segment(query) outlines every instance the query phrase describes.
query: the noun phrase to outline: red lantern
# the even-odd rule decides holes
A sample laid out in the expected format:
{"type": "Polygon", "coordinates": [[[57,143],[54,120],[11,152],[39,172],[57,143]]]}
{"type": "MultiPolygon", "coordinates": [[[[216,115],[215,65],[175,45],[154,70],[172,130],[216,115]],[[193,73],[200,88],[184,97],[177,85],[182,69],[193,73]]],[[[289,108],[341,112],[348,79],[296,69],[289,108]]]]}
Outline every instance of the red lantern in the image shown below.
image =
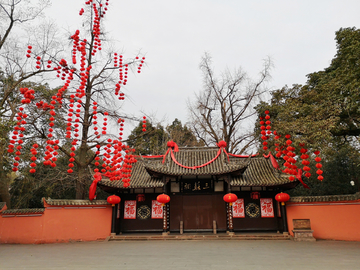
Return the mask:
{"type": "Polygon", "coordinates": [[[120,203],[121,200],[120,197],[115,195],[112,195],[107,198],[107,202],[113,206],[116,204],[120,203]]]}
{"type": "Polygon", "coordinates": [[[250,194],[251,198],[252,199],[256,200],[260,198],[260,193],[258,192],[253,192],[250,194]]]}
{"type": "Polygon", "coordinates": [[[278,193],[275,197],[276,201],[277,201],[283,204],[289,200],[290,198],[290,196],[286,193],[280,192],[282,193],[278,193]]]}
{"type": "Polygon", "coordinates": [[[136,196],[136,200],[139,202],[141,202],[145,201],[145,195],[143,194],[139,194],[136,196]]]}
{"type": "Polygon", "coordinates": [[[170,197],[169,196],[165,194],[162,194],[157,196],[157,201],[160,203],[165,204],[169,202],[170,201],[170,197]]]}
{"type": "Polygon", "coordinates": [[[227,193],[229,194],[225,194],[223,198],[223,199],[225,202],[230,203],[230,205],[238,199],[237,195],[236,195],[232,193],[227,193]]]}

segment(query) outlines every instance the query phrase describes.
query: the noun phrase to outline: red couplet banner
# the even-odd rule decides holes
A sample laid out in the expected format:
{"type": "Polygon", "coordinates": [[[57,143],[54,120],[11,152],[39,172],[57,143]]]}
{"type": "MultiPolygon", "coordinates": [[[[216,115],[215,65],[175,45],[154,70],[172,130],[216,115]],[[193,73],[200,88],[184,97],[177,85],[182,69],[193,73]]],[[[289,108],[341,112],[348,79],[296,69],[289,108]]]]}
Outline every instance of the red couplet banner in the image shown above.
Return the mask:
{"type": "Polygon", "coordinates": [[[124,219],[136,219],[136,200],[126,200],[124,203],[124,219]]]}
{"type": "Polygon", "coordinates": [[[274,215],[273,200],[270,198],[261,198],[260,201],[261,213],[261,217],[274,217],[274,215]]]}
{"type": "Polygon", "coordinates": [[[154,219],[162,219],[163,217],[163,208],[161,203],[160,203],[156,200],[152,200],[152,207],[151,218],[154,219]]]}
{"type": "Polygon", "coordinates": [[[233,218],[243,218],[245,217],[244,206],[244,199],[238,199],[232,204],[233,218]]]}

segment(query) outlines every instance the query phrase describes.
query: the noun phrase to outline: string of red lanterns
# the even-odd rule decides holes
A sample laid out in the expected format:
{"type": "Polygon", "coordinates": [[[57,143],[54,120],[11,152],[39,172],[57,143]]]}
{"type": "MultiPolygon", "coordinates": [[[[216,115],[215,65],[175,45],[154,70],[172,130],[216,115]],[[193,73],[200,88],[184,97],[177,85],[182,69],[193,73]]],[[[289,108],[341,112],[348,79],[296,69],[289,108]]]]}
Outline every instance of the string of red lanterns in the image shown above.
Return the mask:
{"type": "Polygon", "coordinates": [[[321,159],[318,155],[320,154],[320,151],[316,150],[317,151],[314,151],[315,156],[316,155],[315,159],[316,163],[317,161],[316,166],[318,169],[316,172],[318,175],[317,179],[320,181],[324,180],[323,179],[323,175],[322,177],[323,171],[320,169],[322,168],[321,159]]]}
{"type": "Polygon", "coordinates": [[[307,151],[309,150],[303,147],[305,146],[304,144],[300,144],[300,145],[302,148],[300,150],[301,154],[300,158],[303,160],[301,162],[303,166],[304,164],[303,171],[307,172],[305,173],[305,177],[309,178],[311,175],[312,174],[308,171],[312,170],[308,166],[310,163],[309,159],[308,161],[309,155],[305,153],[309,152],[307,151]]]}
{"type": "Polygon", "coordinates": [[[142,127],[142,131],[145,132],[146,132],[146,116],[143,116],[143,119],[142,124],[143,122],[142,127]]]}
{"type": "MultiPolygon", "coordinates": [[[[80,55],[80,85],[76,90],[76,94],[70,94],[69,107],[67,114],[66,134],[65,138],[71,140],[71,149],[68,167],[68,172],[72,174],[75,161],[75,153],[81,128],[79,124],[82,112],[82,99],[85,95],[85,90],[87,82],[92,66],[87,64],[87,58],[86,45],[92,46],[92,56],[102,49],[100,36],[101,18],[105,15],[109,5],[108,0],[106,0],[105,5],[88,0],[84,3],[89,6],[93,13],[93,26],[94,44],[89,44],[86,39],[80,40],[80,32],[78,29],[71,37],[73,43],[72,48],[72,64],[76,65],[79,51],[80,55]]],[[[66,81],[63,86],[59,89],[56,95],[52,96],[49,104],[41,100],[36,103],[37,108],[49,113],[49,125],[45,149],[44,164],[55,167],[59,148],[59,140],[54,140],[54,130],[56,114],[56,107],[61,108],[63,101],[63,97],[73,79],[73,75],[77,69],[69,69],[66,59],[62,59],[53,68],[53,70],[61,80],[66,81]]],[[[104,154],[105,159],[103,172],[115,175],[117,180],[124,179],[125,181],[124,186],[129,186],[132,164],[137,161],[131,153],[135,150],[124,147],[121,142],[122,138],[123,124],[124,120],[119,122],[120,126],[119,140],[109,141],[104,154]],[[126,155],[122,160],[122,152],[125,148],[126,155]],[[120,171],[121,167],[125,170],[123,176],[120,171]]],[[[26,123],[25,119],[27,116],[22,112],[24,108],[19,108],[18,122],[14,130],[9,146],[8,152],[12,153],[17,150],[15,154],[14,171],[18,170],[23,140],[21,140],[26,123]]],[[[114,67],[119,67],[119,75],[120,79],[115,90],[115,96],[119,93],[121,84],[126,85],[128,76],[129,64],[123,64],[123,55],[116,57],[115,53],[114,60],[114,67]]],[[[42,69],[46,64],[46,68],[51,69],[53,61],[49,59],[47,61],[39,55],[35,55],[36,63],[35,69],[42,69]]],[[[97,103],[93,102],[93,110],[92,121],[94,133],[97,139],[100,139],[100,135],[97,125],[97,103]]],[[[32,154],[30,166],[30,172],[35,174],[36,161],[38,161],[37,154],[37,144],[33,144],[31,151],[32,154]]],[[[34,98],[34,90],[26,91],[22,103],[29,104],[34,98]]],[[[136,56],[134,63],[138,63],[138,73],[140,73],[144,63],[145,57],[136,56]]],[[[100,166],[100,144],[97,144],[96,158],[94,158],[96,167],[100,166]]],[[[107,118],[105,116],[104,119],[101,135],[106,135],[107,118]]],[[[26,58],[31,58],[32,52],[32,45],[27,45],[26,58]]],[[[85,10],[82,7],[79,12],[80,17],[84,14],[85,10]]],[[[124,93],[120,93],[118,98],[124,101],[124,93]]],[[[146,132],[146,122],[144,117],[144,128],[146,132]]],[[[98,171],[98,167],[94,169],[98,171]]]]}
{"type": "MultiPolygon", "coordinates": [[[[290,174],[289,178],[290,182],[295,180],[295,176],[299,177],[299,173],[301,173],[296,164],[297,160],[294,158],[298,155],[295,152],[296,148],[292,146],[291,135],[289,134],[285,134],[286,142],[286,147],[280,146],[279,143],[275,143],[275,156],[279,159],[282,155],[285,162],[283,164],[285,168],[283,172],[290,174]]],[[[263,149],[266,151],[268,148],[266,140],[268,140],[271,133],[270,119],[269,112],[267,109],[265,112],[266,116],[265,117],[266,122],[264,121],[264,117],[260,115],[260,127],[261,139],[264,140],[263,145],[264,145],[263,149]]],[[[306,145],[302,143],[298,145],[302,148],[300,150],[301,156],[299,157],[303,160],[301,162],[304,167],[302,168],[305,172],[305,176],[309,178],[311,175],[309,166],[310,162],[308,161],[309,155],[305,153],[309,150],[303,147],[306,145]]],[[[314,154],[316,155],[315,160],[317,162],[316,166],[318,169],[316,173],[318,174],[318,180],[323,181],[323,171],[321,170],[322,166],[320,163],[321,159],[320,157],[316,157],[320,154],[320,151],[315,151],[314,154]]],[[[275,130],[273,133],[275,135],[274,139],[277,140],[281,137],[275,130]]]]}

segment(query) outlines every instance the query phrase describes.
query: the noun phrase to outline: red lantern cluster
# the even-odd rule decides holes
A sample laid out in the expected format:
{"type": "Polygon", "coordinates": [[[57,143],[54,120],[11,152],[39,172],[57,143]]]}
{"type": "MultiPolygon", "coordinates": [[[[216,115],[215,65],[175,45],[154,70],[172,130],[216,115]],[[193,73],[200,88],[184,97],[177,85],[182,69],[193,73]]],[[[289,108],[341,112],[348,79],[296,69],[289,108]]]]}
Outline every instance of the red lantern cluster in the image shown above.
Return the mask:
{"type": "Polygon", "coordinates": [[[316,172],[318,175],[317,179],[320,181],[324,180],[323,179],[323,175],[322,177],[323,171],[320,169],[322,168],[321,159],[318,155],[320,154],[320,150],[319,152],[318,150],[313,153],[316,155],[315,160],[317,162],[316,164],[316,168],[318,168],[318,170],[316,172]]]}
{"type": "Polygon", "coordinates": [[[143,127],[142,131],[145,132],[146,132],[146,116],[143,116],[143,119],[142,124],[143,122],[142,129],[143,127]]]}
{"type": "Polygon", "coordinates": [[[296,156],[295,152],[295,147],[291,146],[292,142],[290,139],[292,137],[288,134],[284,136],[287,138],[286,145],[287,145],[286,150],[283,150],[284,155],[283,159],[285,160],[284,166],[286,167],[284,171],[285,173],[290,174],[289,179],[290,181],[294,181],[298,171],[298,167],[295,165],[297,161],[296,160],[294,157],[296,156]]]}
{"type": "Polygon", "coordinates": [[[72,63],[75,65],[77,62],[76,57],[77,51],[81,51],[81,47],[78,45],[80,45],[79,43],[80,39],[79,37],[80,31],[78,30],[76,30],[74,35],[71,36],[71,39],[73,39],[73,43],[72,56],[72,63]]]}
{"type": "Polygon", "coordinates": [[[26,114],[21,111],[25,110],[21,107],[20,108],[16,118],[17,122],[11,137],[10,143],[8,147],[8,153],[13,153],[15,149],[16,149],[13,166],[12,170],[15,172],[19,170],[18,169],[20,158],[23,141],[22,139],[24,136],[23,132],[25,131],[25,127],[21,126],[26,124],[26,123],[25,119],[28,118],[26,114]],[[19,144],[15,147],[16,143],[19,144]],[[19,137],[20,139],[17,138],[19,137]]]}
{"type": "MultiPolygon", "coordinates": [[[[118,59],[119,61],[119,80],[117,84],[114,86],[116,86],[115,91],[115,95],[119,95],[119,100],[124,100],[124,93],[119,93],[121,89],[121,84],[122,84],[124,79],[123,70],[123,56],[121,55],[119,55],[119,59],[117,53],[114,53],[114,67],[118,67],[118,59]]],[[[126,73],[126,77],[127,79],[127,75],[126,73]]]]}
{"type": "Polygon", "coordinates": [[[36,69],[40,69],[41,67],[41,60],[40,62],[41,58],[42,57],[38,56],[36,58],[37,62],[36,60],[36,69]]]}
{"type": "Polygon", "coordinates": [[[106,129],[107,131],[107,120],[108,120],[106,116],[108,116],[108,112],[104,112],[104,116],[105,116],[103,120],[102,135],[106,135],[107,134],[106,129]]]}
{"type": "Polygon", "coordinates": [[[162,204],[166,204],[166,203],[170,202],[170,198],[169,196],[165,194],[162,194],[157,196],[157,201],[162,204]]]}
{"type": "MultiPolygon", "coordinates": [[[[275,143],[275,156],[279,158],[283,156],[285,169],[282,171],[288,174],[290,174],[289,179],[290,181],[294,181],[296,176],[301,177],[301,170],[299,170],[296,164],[297,163],[295,149],[292,145],[291,135],[286,133],[285,138],[287,139],[285,146],[280,146],[279,143],[275,143]]],[[[266,139],[267,141],[271,133],[270,128],[271,130],[269,118],[270,120],[269,112],[265,110],[266,117],[260,117],[260,121],[262,138],[264,147],[263,146],[264,151],[268,149],[266,139]],[[263,120],[268,120],[266,122],[263,120]]],[[[300,157],[302,161],[301,162],[303,166],[303,171],[305,172],[305,176],[309,178],[311,175],[309,166],[310,162],[308,161],[309,155],[307,154],[308,150],[305,148],[305,144],[301,143],[298,145],[301,147],[300,151],[301,155],[300,157]]],[[[322,175],[323,171],[321,170],[322,166],[320,163],[321,159],[320,157],[316,157],[315,160],[317,162],[316,166],[318,170],[316,172],[318,175],[318,180],[322,181],[323,177],[322,175]]],[[[274,139],[277,140],[281,137],[275,130],[273,133],[275,135],[274,139]]],[[[320,154],[319,150],[314,152],[316,156],[320,154]]]]}
{"type": "Polygon", "coordinates": [[[100,28],[100,20],[99,11],[95,3],[93,3],[93,15],[94,13],[93,30],[94,40],[93,49],[91,53],[93,57],[94,55],[95,57],[96,52],[101,50],[101,41],[99,37],[101,33],[100,28]]]}
{"type": "Polygon", "coordinates": [[[307,172],[305,173],[305,177],[309,178],[311,175],[311,173],[309,171],[311,170],[309,166],[307,166],[311,163],[307,160],[309,157],[308,153],[307,155],[308,149],[304,148],[305,145],[304,144],[300,144],[301,148],[300,150],[301,154],[300,158],[302,159],[302,165],[304,165],[303,170],[303,171],[307,172]]]}
{"type": "Polygon", "coordinates": [[[124,121],[126,120],[119,118],[118,122],[120,125],[119,132],[120,130],[119,134],[119,138],[120,142],[122,140],[123,132],[124,121]]]}
{"type": "Polygon", "coordinates": [[[31,57],[32,50],[32,46],[30,45],[26,48],[28,49],[27,52],[26,57],[29,58],[31,57]]]}
{"type": "Polygon", "coordinates": [[[35,91],[33,89],[23,88],[19,88],[20,92],[23,96],[24,97],[21,101],[22,104],[28,104],[32,101],[30,100],[34,100],[35,96],[34,95],[35,91]]]}
{"type": "MultiPolygon", "coordinates": [[[[142,57],[142,59],[139,64],[138,67],[138,71],[136,72],[141,73],[141,69],[143,65],[145,58],[146,57],[142,57]]],[[[140,59],[138,58],[140,57],[136,57],[136,60],[140,59]]]]}
{"type": "MultiPolygon", "coordinates": [[[[68,172],[72,173],[76,162],[75,157],[76,146],[78,145],[81,129],[80,123],[83,110],[82,98],[85,96],[85,91],[92,66],[87,64],[87,50],[88,48],[93,56],[102,49],[100,37],[101,34],[100,27],[101,18],[105,15],[109,4],[108,0],[104,4],[89,0],[84,3],[89,6],[93,13],[93,25],[92,34],[94,39],[90,41],[80,39],[80,31],[76,30],[71,39],[73,43],[72,50],[72,64],[77,65],[77,55],[79,52],[79,60],[80,68],[77,74],[80,79],[80,84],[75,93],[69,93],[69,108],[67,115],[66,139],[72,140],[69,156],[68,172]]],[[[76,69],[70,69],[66,59],[62,59],[53,68],[57,77],[67,82],[58,90],[57,94],[51,97],[51,102],[40,101],[36,103],[37,108],[49,113],[49,123],[44,160],[44,165],[56,166],[59,145],[59,141],[54,139],[54,133],[55,119],[57,114],[56,109],[62,107],[64,94],[67,90],[72,80],[76,69]]],[[[137,161],[132,153],[134,150],[122,144],[123,126],[124,119],[119,119],[120,129],[119,140],[114,140],[108,139],[108,143],[104,148],[102,172],[109,176],[111,180],[123,180],[124,186],[128,188],[131,176],[132,164],[137,161]],[[124,151],[126,154],[124,159],[122,156],[124,151]]],[[[20,112],[17,115],[18,122],[15,128],[9,145],[8,152],[11,153],[15,152],[14,172],[18,170],[23,140],[21,139],[24,135],[26,120],[27,115],[23,112],[24,108],[20,108],[20,112]]],[[[129,66],[128,64],[123,64],[123,56],[114,54],[114,67],[119,68],[119,80],[115,90],[115,95],[119,95],[119,99],[124,100],[124,93],[120,93],[121,84],[126,86],[129,66]]],[[[97,139],[102,135],[107,135],[107,118],[108,112],[104,113],[104,119],[101,134],[98,129],[97,124],[97,119],[98,107],[96,102],[93,102],[93,112],[91,120],[94,127],[94,134],[97,139]]],[[[29,104],[35,97],[33,89],[21,88],[20,92],[24,95],[23,104],[29,104]]],[[[54,60],[44,60],[41,55],[36,55],[36,68],[41,69],[43,65],[50,70],[54,60]]],[[[34,173],[37,159],[37,144],[34,144],[31,153],[30,172],[34,173]]],[[[100,144],[96,144],[97,149],[94,164],[96,166],[95,171],[99,173],[100,159],[100,144]]],[[[138,73],[140,73],[146,57],[139,58],[139,55],[133,62],[137,65],[138,73]]],[[[28,45],[26,57],[30,59],[32,52],[32,46],[28,45]]],[[[86,11],[82,8],[79,12],[80,17],[86,11]]],[[[146,122],[144,116],[143,128],[146,132],[146,122]]]]}
{"type": "Polygon", "coordinates": [[[265,112],[265,118],[261,116],[260,119],[260,125],[261,133],[262,137],[261,138],[263,141],[263,149],[264,151],[268,150],[268,144],[267,140],[271,137],[268,136],[271,134],[271,124],[269,112],[267,109],[265,112]]]}
{"type": "MultiPolygon", "coordinates": [[[[275,144],[275,156],[279,158],[282,156],[282,151],[283,147],[280,147],[279,143],[275,143],[274,146],[275,144]]],[[[275,141],[279,140],[281,136],[279,135],[278,135],[277,131],[274,131],[273,133],[275,137],[274,136],[275,141]]]]}

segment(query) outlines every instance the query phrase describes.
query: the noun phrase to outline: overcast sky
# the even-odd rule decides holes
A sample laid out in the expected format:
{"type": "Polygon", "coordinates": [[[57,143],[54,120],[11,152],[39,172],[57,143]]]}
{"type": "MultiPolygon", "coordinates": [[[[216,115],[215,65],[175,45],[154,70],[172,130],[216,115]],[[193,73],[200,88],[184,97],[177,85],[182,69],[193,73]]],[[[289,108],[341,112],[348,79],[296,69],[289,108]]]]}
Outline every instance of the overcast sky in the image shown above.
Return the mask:
{"type": "MultiPolygon", "coordinates": [[[[273,62],[272,79],[269,83],[270,89],[277,89],[287,85],[306,82],[306,74],[321,70],[328,66],[336,52],[335,31],[342,27],[360,27],[360,0],[284,0],[280,1],[262,0],[243,1],[239,0],[131,0],[125,1],[111,0],[104,24],[106,30],[112,39],[118,41],[115,46],[129,58],[141,51],[146,57],[147,65],[140,74],[130,75],[127,91],[132,97],[126,103],[125,109],[129,112],[141,116],[141,111],[160,120],[164,118],[171,123],[176,117],[185,123],[188,118],[186,100],[194,97],[194,93],[202,90],[202,75],[199,69],[200,60],[206,51],[212,55],[215,72],[221,73],[225,68],[233,69],[241,66],[251,77],[256,78],[262,67],[263,59],[269,56],[273,62]]],[[[52,7],[45,12],[57,21],[59,26],[66,29],[75,29],[80,21],[78,14],[85,0],[53,0],[52,7]]]]}

